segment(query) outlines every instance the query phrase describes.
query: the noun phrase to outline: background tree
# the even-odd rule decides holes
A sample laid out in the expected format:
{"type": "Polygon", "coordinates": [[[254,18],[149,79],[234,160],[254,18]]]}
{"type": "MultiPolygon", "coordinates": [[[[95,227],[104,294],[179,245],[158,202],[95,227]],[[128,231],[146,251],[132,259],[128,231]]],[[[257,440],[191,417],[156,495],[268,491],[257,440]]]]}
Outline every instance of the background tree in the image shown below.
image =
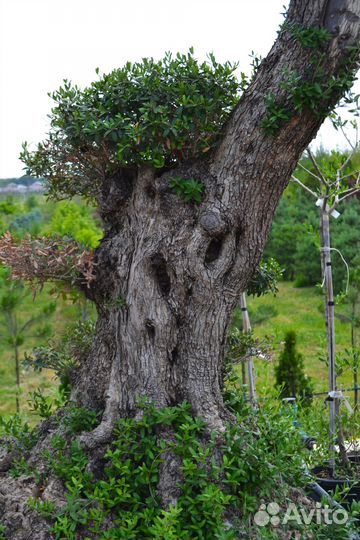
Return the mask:
{"type": "MultiPolygon", "coordinates": [[[[319,227],[319,212],[314,200],[292,183],[287,188],[279,204],[264,254],[265,257],[273,256],[284,269],[284,279],[294,281],[295,287],[313,286],[321,283],[321,265],[319,255],[320,242],[319,227]]],[[[360,225],[358,217],[360,210],[359,198],[355,198],[343,201],[340,215],[332,232],[332,245],[342,253],[350,268],[355,268],[359,266],[360,240],[360,225]]],[[[346,267],[338,253],[334,252],[334,256],[332,261],[334,273],[334,288],[336,295],[346,288],[347,274],[346,267]]],[[[309,159],[304,156],[300,161],[310,171],[307,172],[298,167],[294,173],[304,184],[313,189],[316,181],[311,174],[316,172],[309,159]]],[[[315,159],[325,167],[329,167],[333,160],[332,153],[322,151],[315,154],[315,159]]],[[[356,167],[356,162],[347,167],[347,173],[353,172],[356,167]]],[[[347,157],[347,152],[341,152],[343,162],[347,157]]]]}
{"type": "Polygon", "coordinates": [[[303,358],[296,348],[296,335],[295,331],[290,331],[285,335],[284,348],[280,355],[278,364],[275,369],[276,386],[280,388],[282,397],[297,397],[302,398],[306,397],[309,399],[312,389],[311,381],[304,372],[303,358]]]}
{"type": "MultiPolygon", "coordinates": [[[[331,458],[330,463],[333,470],[335,466],[334,452],[335,442],[336,416],[339,410],[339,404],[337,394],[336,351],[335,324],[335,310],[332,259],[331,253],[334,249],[331,244],[330,233],[330,217],[338,218],[340,214],[337,210],[339,204],[350,197],[357,195],[360,191],[360,170],[355,170],[348,174],[345,172],[346,167],[359,152],[359,143],[356,135],[356,141],[347,155],[338,159],[333,167],[324,169],[316,160],[308,147],[307,154],[315,169],[316,173],[311,173],[317,182],[314,190],[305,185],[297,176],[292,175],[292,180],[298,184],[316,200],[316,205],[320,210],[320,256],[323,279],[328,350],[329,381],[330,411],[330,438],[331,458]]],[[[339,121],[341,126],[344,124],[339,121]]]]}
{"type": "Polygon", "coordinates": [[[12,347],[14,358],[17,390],[16,399],[16,411],[20,412],[20,393],[21,389],[20,372],[20,347],[31,337],[44,338],[49,335],[51,328],[49,321],[50,316],[54,313],[56,307],[54,302],[50,302],[32,316],[24,319],[21,313],[25,298],[32,293],[22,282],[7,279],[6,272],[2,271],[0,305],[0,337],[12,347]]]}
{"type": "Polygon", "coordinates": [[[45,230],[46,235],[59,235],[63,237],[69,237],[75,240],[86,248],[96,248],[101,240],[103,233],[99,225],[98,220],[95,221],[93,217],[94,212],[93,209],[86,206],[77,204],[72,201],[62,201],[57,204],[53,215],[45,230]]]}

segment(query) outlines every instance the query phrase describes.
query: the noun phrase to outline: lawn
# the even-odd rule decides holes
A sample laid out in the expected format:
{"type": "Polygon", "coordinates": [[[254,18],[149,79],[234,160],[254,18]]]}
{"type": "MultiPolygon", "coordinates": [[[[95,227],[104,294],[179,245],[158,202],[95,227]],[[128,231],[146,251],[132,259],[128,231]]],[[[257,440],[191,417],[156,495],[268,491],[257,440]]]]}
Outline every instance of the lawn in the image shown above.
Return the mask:
{"type": "MultiPolygon", "coordinates": [[[[0,341],[0,415],[8,416],[16,411],[16,399],[15,366],[14,353],[3,337],[0,341]]],[[[78,306],[58,298],[56,301],[56,311],[50,318],[48,322],[51,324],[51,337],[41,339],[34,337],[30,337],[26,339],[24,345],[20,347],[20,356],[23,360],[25,351],[30,353],[33,347],[46,344],[49,339],[58,339],[61,335],[66,325],[76,320],[79,316],[79,310],[78,306]]],[[[44,370],[40,373],[21,369],[21,385],[20,404],[22,413],[28,411],[29,407],[28,403],[29,393],[39,387],[46,388],[50,391],[56,388],[57,384],[52,371],[44,370]]],[[[43,291],[37,294],[35,302],[30,294],[25,300],[19,318],[20,323],[24,323],[37,312],[47,303],[55,299],[48,294],[49,287],[45,287],[43,291]]]]}
{"type": "MultiPolygon", "coordinates": [[[[259,306],[272,306],[276,311],[276,315],[263,322],[253,325],[254,334],[261,339],[266,335],[271,336],[274,349],[273,362],[267,362],[256,360],[257,387],[260,394],[265,394],[273,387],[274,379],[274,365],[277,361],[285,334],[289,330],[295,330],[297,334],[297,345],[304,358],[305,373],[312,378],[316,392],[326,391],[328,382],[327,368],[324,362],[319,361],[319,356],[325,354],[327,346],[326,339],[326,329],[323,311],[324,301],[320,290],[316,287],[296,288],[289,282],[281,282],[276,298],[269,295],[259,298],[248,298],[249,308],[256,315],[259,306]]],[[[336,335],[337,351],[341,351],[350,346],[350,324],[336,320],[336,335]]],[[[352,387],[352,374],[348,373],[339,378],[339,383],[345,387],[352,387]]]]}

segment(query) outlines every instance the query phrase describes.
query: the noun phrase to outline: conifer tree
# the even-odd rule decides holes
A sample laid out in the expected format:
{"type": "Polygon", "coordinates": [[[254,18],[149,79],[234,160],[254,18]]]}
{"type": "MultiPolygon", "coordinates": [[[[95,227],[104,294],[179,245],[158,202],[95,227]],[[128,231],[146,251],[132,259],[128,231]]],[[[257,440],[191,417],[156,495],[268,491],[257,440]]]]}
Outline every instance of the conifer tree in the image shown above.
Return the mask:
{"type": "Polygon", "coordinates": [[[281,388],[281,396],[286,397],[307,396],[312,392],[311,382],[304,372],[303,357],[297,350],[296,345],[296,335],[295,331],[288,331],[285,336],[285,341],[284,348],[279,357],[279,364],[275,367],[276,386],[281,388]]]}

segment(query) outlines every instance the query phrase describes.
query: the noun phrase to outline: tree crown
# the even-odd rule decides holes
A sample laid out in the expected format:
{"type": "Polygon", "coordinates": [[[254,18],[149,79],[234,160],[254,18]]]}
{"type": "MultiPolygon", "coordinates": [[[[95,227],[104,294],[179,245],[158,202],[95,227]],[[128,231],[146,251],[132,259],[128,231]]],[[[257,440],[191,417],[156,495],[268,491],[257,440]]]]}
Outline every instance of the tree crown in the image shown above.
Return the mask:
{"type": "Polygon", "coordinates": [[[174,57],[169,53],[160,61],[145,57],[140,63],[130,63],[103,76],[83,90],[65,79],[63,86],[51,95],[56,104],[50,115],[51,127],[48,139],[39,144],[35,152],[30,152],[25,142],[21,158],[33,174],[49,179],[50,194],[62,196],[78,194],[88,195],[96,190],[96,182],[114,174],[119,168],[131,168],[146,164],[157,168],[172,167],[184,160],[191,159],[209,151],[216,143],[222,127],[239,99],[239,92],[246,84],[246,76],[240,84],[234,73],[237,65],[227,62],[219,65],[212,54],[208,54],[208,61],[198,63],[191,48],[187,54],[178,54],[174,57]]]}

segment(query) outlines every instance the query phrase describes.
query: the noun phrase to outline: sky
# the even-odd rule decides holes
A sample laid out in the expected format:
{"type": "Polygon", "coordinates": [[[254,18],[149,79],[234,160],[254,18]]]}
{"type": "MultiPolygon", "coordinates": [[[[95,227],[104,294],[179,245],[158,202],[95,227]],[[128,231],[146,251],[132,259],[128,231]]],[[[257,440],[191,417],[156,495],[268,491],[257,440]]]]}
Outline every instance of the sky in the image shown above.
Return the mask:
{"type": "MultiPolygon", "coordinates": [[[[36,143],[46,138],[51,101],[47,94],[59,87],[65,78],[83,87],[96,78],[95,68],[99,67],[101,72],[107,72],[122,65],[127,61],[136,61],[146,56],[162,57],[165,51],[185,52],[193,45],[197,58],[204,59],[207,52],[213,52],[218,61],[240,61],[240,70],[250,72],[250,52],[265,56],[275,39],[277,30],[282,20],[283,6],[288,0],[182,0],[178,3],[165,0],[0,0],[0,179],[24,175],[23,165],[18,159],[22,142],[27,141],[33,148],[36,143]]],[[[327,147],[343,146],[343,142],[330,126],[322,130],[316,144],[322,143],[327,147]]]]}

